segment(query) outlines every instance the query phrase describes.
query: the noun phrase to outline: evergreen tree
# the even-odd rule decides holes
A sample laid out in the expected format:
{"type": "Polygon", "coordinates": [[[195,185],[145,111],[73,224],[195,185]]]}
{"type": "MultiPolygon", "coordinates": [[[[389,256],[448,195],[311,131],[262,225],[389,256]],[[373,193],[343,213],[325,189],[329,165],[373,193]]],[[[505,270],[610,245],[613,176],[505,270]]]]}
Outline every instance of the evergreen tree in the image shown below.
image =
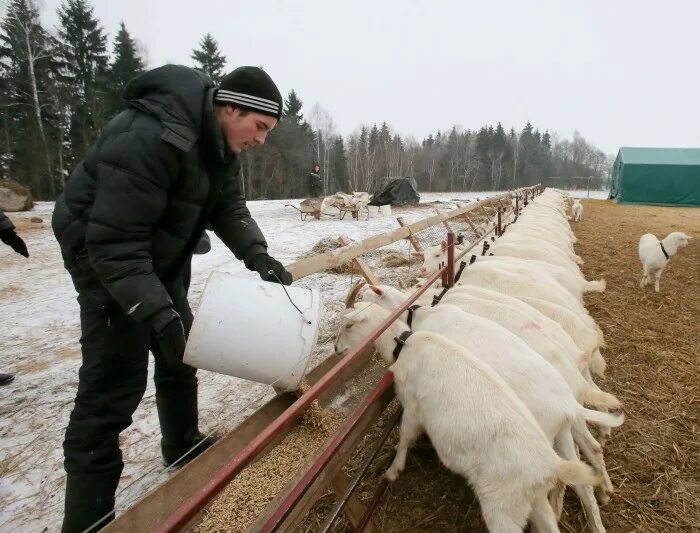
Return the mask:
{"type": "Polygon", "coordinates": [[[114,115],[123,108],[123,102],[122,97],[125,86],[130,80],[138,74],[143,72],[145,67],[144,62],[137,51],[136,42],[131,37],[125,26],[124,22],[122,21],[114,43],[114,58],[110,67],[108,77],[108,84],[110,100],[110,115],[114,115]]]}
{"type": "Polygon", "coordinates": [[[60,25],[58,30],[61,67],[61,81],[70,86],[73,95],[70,107],[70,120],[69,133],[70,153],[67,159],[71,166],[83,157],[87,149],[99,134],[104,124],[106,117],[105,103],[108,63],[107,48],[107,38],[98,20],[94,15],[94,9],[84,0],[67,0],[57,9],[60,25]]]}
{"type": "Polygon", "coordinates": [[[301,111],[303,103],[298,97],[295,91],[292,89],[289,93],[284,105],[282,116],[282,118],[288,118],[294,120],[294,123],[301,124],[303,120],[303,114],[301,114],[301,111]]]}
{"type": "Polygon", "coordinates": [[[349,176],[346,152],[342,136],[337,136],[335,139],[333,149],[333,181],[329,183],[330,190],[327,192],[331,193],[340,190],[349,190],[351,187],[349,183],[349,176]]]}
{"type": "Polygon", "coordinates": [[[208,74],[218,86],[224,74],[224,70],[226,66],[226,58],[219,49],[218,43],[210,33],[206,33],[199,44],[199,49],[194,49],[192,53],[191,57],[196,63],[195,67],[208,74]]]}
{"type": "Polygon", "coordinates": [[[7,12],[0,26],[0,55],[3,80],[3,94],[5,139],[2,160],[6,167],[3,174],[20,179],[33,190],[38,198],[52,198],[55,194],[55,185],[50,144],[52,131],[47,127],[51,118],[46,109],[48,99],[46,93],[52,82],[50,72],[54,63],[52,40],[41,24],[38,10],[32,0],[12,0],[7,7],[7,12]]]}

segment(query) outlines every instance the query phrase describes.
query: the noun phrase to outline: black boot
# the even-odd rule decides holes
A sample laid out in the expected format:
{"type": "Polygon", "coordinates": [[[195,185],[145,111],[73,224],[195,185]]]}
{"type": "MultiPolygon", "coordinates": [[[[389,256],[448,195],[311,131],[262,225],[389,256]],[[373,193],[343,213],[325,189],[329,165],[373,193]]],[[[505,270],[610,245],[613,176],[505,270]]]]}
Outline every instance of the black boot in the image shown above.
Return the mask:
{"type": "Polygon", "coordinates": [[[65,501],[65,510],[62,533],[96,532],[114,519],[114,511],[115,495],[121,472],[117,470],[99,473],[83,474],[67,474],[65,501]]]}
{"type": "Polygon", "coordinates": [[[161,447],[164,465],[169,467],[177,462],[177,466],[182,466],[204,451],[218,439],[218,435],[204,436],[198,429],[197,391],[195,390],[183,391],[175,397],[156,397],[156,403],[162,434],[161,447]],[[200,442],[199,446],[192,450],[200,442]]]}

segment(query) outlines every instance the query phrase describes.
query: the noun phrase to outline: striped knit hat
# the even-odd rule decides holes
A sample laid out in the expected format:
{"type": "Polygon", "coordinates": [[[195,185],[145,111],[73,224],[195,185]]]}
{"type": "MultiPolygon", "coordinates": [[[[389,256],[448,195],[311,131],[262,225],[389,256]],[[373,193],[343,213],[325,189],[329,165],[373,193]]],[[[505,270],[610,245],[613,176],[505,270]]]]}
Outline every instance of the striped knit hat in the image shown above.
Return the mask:
{"type": "Polygon", "coordinates": [[[239,108],[272,116],[279,120],[282,113],[283,99],[276,85],[267,73],[258,67],[244,66],[238,68],[224,76],[214,96],[214,102],[223,105],[233,105],[239,108]]]}

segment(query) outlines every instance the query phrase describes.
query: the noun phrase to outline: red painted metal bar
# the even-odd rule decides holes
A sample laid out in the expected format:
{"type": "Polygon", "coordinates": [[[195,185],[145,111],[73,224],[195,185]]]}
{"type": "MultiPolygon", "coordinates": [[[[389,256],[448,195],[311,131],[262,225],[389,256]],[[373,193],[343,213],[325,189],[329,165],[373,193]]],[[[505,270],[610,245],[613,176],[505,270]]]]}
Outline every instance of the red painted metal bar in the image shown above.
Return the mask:
{"type": "Polygon", "coordinates": [[[357,490],[359,484],[389,436],[398,422],[402,413],[402,409],[397,409],[396,412],[387,423],[382,435],[375,441],[373,448],[367,456],[358,470],[354,475],[348,486],[327,516],[318,533],[327,533],[344,509],[353,493],[357,490]]]}
{"type": "Polygon", "coordinates": [[[376,490],[372,500],[368,506],[366,512],[357,528],[355,529],[355,533],[360,533],[364,531],[369,523],[371,518],[387,490],[389,486],[389,482],[384,478],[382,478],[379,485],[376,490]]]}
{"type": "Polygon", "coordinates": [[[360,405],[345,422],[341,429],[331,443],[324,451],[295,486],[269,519],[260,529],[260,533],[272,533],[280,528],[291,511],[325,467],[328,464],[350,434],[361,417],[371,405],[378,401],[381,395],[393,385],[393,372],[386,372],[380,381],[360,405]]]}
{"type": "Polygon", "coordinates": [[[501,236],[502,234],[502,209],[498,207],[497,214],[497,223],[496,236],[501,236]]]}
{"type": "Polygon", "coordinates": [[[179,531],[219,492],[279,434],[301,416],[303,412],[324,390],[328,388],[342,371],[346,368],[398,318],[410,305],[442,276],[442,271],[438,271],[426,281],[425,285],[418,290],[401,306],[395,310],[380,324],[372,332],[368,337],[348,354],[294,403],[260,433],[227,463],[201,488],[172,512],[169,516],[153,530],[157,533],[162,533],[179,531]]]}
{"type": "Polygon", "coordinates": [[[454,276],[455,248],[455,238],[454,233],[450,231],[447,234],[447,262],[446,273],[447,283],[444,287],[451,288],[454,284],[454,276]]]}

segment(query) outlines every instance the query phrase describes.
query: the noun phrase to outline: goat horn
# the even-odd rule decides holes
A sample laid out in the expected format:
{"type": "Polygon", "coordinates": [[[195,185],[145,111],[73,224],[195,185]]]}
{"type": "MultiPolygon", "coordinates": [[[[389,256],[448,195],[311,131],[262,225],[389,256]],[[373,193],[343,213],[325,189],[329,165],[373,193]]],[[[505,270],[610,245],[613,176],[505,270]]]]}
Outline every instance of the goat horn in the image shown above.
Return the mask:
{"type": "Polygon", "coordinates": [[[352,308],[354,305],[360,290],[365,284],[365,280],[361,279],[356,282],[351,288],[346,298],[345,303],[345,308],[352,308]]]}

